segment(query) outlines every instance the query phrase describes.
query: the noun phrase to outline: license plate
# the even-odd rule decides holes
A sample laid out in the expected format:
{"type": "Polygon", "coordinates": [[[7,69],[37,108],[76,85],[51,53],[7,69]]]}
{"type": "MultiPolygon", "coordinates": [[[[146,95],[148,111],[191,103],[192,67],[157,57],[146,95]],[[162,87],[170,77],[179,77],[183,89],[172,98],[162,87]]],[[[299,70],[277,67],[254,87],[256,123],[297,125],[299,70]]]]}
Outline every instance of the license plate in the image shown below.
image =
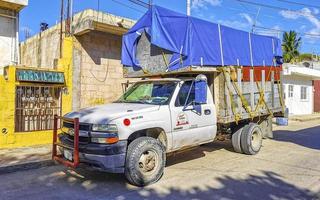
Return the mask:
{"type": "Polygon", "coordinates": [[[63,153],[64,157],[68,160],[71,161],[73,160],[73,153],[72,152],[68,150],[64,150],[63,153]]]}

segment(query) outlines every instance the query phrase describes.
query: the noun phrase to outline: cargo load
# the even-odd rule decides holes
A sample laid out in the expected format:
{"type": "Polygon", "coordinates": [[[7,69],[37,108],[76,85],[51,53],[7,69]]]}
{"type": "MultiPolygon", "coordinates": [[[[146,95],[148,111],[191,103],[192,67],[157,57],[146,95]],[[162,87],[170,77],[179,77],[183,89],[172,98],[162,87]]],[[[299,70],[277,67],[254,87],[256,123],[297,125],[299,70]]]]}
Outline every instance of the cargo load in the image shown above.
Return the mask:
{"type": "Polygon", "coordinates": [[[281,41],[276,37],[258,35],[188,16],[158,6],[154,6],[123,36],[122,53],[122,63],[124,67],[124,73],[126,77],[170,77],[195,76],[201,73],[206,75],[217,107],[218,122],[223,124],[240,121],[246,119],[252,119],[263,116],[281,116],[284,109],[283,93],[281,79],[282,65],[282,58],[281,41]]]}

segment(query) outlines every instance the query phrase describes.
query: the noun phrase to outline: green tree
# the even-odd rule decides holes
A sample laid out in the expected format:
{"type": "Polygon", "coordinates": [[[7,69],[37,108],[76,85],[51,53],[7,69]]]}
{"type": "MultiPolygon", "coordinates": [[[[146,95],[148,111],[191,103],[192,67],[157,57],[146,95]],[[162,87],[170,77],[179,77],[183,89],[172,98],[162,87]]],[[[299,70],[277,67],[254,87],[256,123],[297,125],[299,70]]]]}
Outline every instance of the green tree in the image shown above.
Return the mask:
{"type": "Polygon", "coordinates": [[[292,31],[286,32],[284,32],[283,37],[282,44],[283,52],[283,56],[284,62],[290,62],[294,60],[298,55],[299,57],[299,51],[301,44],[301,37],[298,36],[297,32],[290,30],[292,31]]]}

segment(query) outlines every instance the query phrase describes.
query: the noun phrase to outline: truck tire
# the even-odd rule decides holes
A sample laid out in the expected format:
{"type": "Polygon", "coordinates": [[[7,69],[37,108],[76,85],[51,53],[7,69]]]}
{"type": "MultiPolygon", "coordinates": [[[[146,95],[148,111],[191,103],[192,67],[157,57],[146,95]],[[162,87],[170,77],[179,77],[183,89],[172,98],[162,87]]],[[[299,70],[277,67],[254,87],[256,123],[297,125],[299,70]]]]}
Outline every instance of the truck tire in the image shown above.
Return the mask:
{"type": "Polygon", "coordinates": [[[161,142],[159,140],[149,137],[140,137],[131,142],[128,147],[126,158],[125,171],[125,175],[128,181],[132,184],[138,186],[145,186],[149,184],[153,183],[159,180],[163,173],[165,165],[166,160],[165,149],[161,142]]]}
{"type": "Polygon", "coordinates": [[[262,145],[262,132],[259,126],[260,125],[258,125],[254,123],[250,123],[244,127],[242,132],[241,135],[241,146],[243,153],[247,154],[248,155],[254,155],[258,153],[262,145]]]}
{"type": "Polygon", "coordinates": [[[243,130],[243,127],[239,129],[232,134],[232,145],[235,152],[239,153],[243,153],[241,146],[240,139],[241,141],[241,134],[243,130]]]}

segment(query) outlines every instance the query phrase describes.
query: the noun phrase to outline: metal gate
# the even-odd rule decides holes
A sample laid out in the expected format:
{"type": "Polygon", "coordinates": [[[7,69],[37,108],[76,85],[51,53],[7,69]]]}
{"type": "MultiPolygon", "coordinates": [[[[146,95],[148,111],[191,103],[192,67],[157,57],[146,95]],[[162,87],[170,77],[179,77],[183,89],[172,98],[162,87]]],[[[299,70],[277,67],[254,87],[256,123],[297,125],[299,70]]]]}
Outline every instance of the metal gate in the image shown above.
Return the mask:
{"type": "Polygon", "coordinates": [[[44,130],[48,130],[53,129],[54,115],[61,115],[61,88],[54,86],[16,86],[16,94],[15,125],[15,132],[23,132],[44,130]]]}

